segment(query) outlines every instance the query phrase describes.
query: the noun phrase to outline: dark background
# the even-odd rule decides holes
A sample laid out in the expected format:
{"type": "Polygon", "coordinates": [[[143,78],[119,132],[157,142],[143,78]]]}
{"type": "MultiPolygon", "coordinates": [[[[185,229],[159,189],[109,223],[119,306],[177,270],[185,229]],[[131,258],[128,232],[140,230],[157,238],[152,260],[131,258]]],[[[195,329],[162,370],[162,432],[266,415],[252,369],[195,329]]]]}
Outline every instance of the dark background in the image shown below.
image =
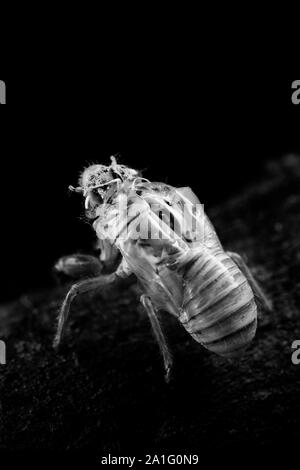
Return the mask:
{"type": "Polygon", "coordinates": [[[59,256],[81,249],[91,249],[94,238],[91,227],[82,219],[83,209],[80,196],[68,194],[68,184],[76,185],[79,172],[90,163],[109,162],[110,155],[118,153],[120,162],[143,170],[148,179],[165,181],[174,186],[191,186],[208,209],[212,206],[242,190],[251,181],[260,179],[267,161],[277,159],[287,153],[300,152],[300,106],[294,106],[291,101],[293,79],[245,78],[236,74],[231,77],[204,78],[192,73],[179,74],[177,69],[166,73],[159,69],[153,72],[150,67],[132,72],[130,68],[113,73],[109,70],[100,70],[82,74],[61,72],[54,75],[42,72],[32,76],[22,73],[0,77],[7,83],[7,106],[1,108],[1,167],[1,300],[5,301],[20,295],[24,292],[53,284],[51,267],[59,256]]]}

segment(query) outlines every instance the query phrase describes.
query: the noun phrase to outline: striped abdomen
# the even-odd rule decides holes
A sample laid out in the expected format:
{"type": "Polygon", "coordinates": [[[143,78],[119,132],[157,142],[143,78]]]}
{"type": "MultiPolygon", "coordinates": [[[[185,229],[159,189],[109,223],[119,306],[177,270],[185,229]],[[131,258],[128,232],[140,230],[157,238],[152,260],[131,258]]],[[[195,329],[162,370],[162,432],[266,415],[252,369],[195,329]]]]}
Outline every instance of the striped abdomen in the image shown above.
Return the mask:
{"type": "Polygon", "coordinates": [[[191,250],[179,264],[183,273],[184,285],[183,313],[180,317],[180,321],[193,338],[211,351],[225,357],[233,357],[239,355],[254,337],[257,325],[257,309],[252,290],[244,276],[229,256],[223,251],[218,249],[213,252],[205,248],[191,250]]]}

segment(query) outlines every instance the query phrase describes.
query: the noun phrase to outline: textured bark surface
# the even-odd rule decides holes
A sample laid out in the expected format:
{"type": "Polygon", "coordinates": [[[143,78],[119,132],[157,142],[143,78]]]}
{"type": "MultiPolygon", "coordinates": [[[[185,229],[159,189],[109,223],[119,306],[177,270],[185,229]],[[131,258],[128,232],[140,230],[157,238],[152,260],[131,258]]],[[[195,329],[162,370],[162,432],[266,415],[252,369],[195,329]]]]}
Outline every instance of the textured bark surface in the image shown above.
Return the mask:
{"type": "Polygon", "coordinates": [[[147,316],[139,306],[139,295],[133,279],[101,293],[83,295],[74,302],[65,338],[60,351],[56,354],[51,347],[58,308],[68,287],[24,296],[13,304],[0,307],[1,337],[7,344],[7,366],[0,366],[1,420],[1,449],[89,450],[99,455],[107,453],[128,455],[145,451],[208,454],[211,450],[234,455],[237,449],[254,452],[258,448],[269,449],[294,447],[300,439],[300,367],[291,364],[292,342],[300,337],[300,158],[290,156],[266,169],[265,179],[254,183],[242,194],[226,202],[208,213],[226,249],[245,255],[250,268],[275,305],[272,313],[262,312],[256,337],[244,356],[234,361],[227,361],[208,352],[190,338],[180,325],[169,315],[162,313],[161,318],[175,361],[173,379],[169,385],[164,384],[162,362],[147,316]]]}

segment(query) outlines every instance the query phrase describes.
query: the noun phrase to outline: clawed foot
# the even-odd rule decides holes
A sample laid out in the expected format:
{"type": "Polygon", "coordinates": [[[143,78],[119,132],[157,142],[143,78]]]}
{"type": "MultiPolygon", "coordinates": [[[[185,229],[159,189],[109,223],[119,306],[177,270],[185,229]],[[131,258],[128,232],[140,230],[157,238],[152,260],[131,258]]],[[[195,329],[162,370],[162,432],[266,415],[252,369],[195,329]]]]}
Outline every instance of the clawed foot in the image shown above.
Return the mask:
{"type": "Polygon", "coordinates": [[[164,375],[165,381],[168,385],[169,384],[172,378],[172,368],[171,364],[169,365],[165,368],[165,377],[164,375]]]}

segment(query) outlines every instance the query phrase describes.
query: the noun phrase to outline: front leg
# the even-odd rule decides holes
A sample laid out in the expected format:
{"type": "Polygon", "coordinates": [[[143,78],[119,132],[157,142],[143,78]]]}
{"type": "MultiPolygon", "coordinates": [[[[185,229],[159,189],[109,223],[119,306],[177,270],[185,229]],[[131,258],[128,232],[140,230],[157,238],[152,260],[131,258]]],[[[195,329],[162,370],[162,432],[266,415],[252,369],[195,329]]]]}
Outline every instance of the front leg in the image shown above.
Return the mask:
{"type": "Polygon", "coordinates": [[[69,314],[70,306],[75,297],[80,294],[86,292],[97,289],[97,288],[108,285],[115,281],[117,277],[117,273],[112,273],[112,274],[95,277],[91,279],[84,280],[80,282],[73,285],[66,296],[60,310],[58,318],[58,325],[56,334],[53,345],[56,349],[61,341],[62,333],[63,335],[64,326],[69,314]]]}
{"type": "Polygon", "coordinates": [[[229,256],[235,263],[246,278],[250,285],[252,289],[254,294],[262,305],[267,311],[272,311],[272,304],[265,294],[262,289],[254,278],[250,270],[245,262],[242,257],[242,256],[234,252],[226,252],[229,256]]]}
{"type": "Polygon", "coordinates": [[[163,357],[165,372],[165,379],[168,384],[170,379],[172,363],[173,363],[171,354],[170,353],[163,333],[158,319],[156,313],[155,308],[154,308],[150,298],[146,295],[142,295],[140,299],[142,304],[146,311],[150,320],[153,331],[163,357]]]}
{"type": "Polygon", "coordinates": [[[92,277],[99,276],[103,269],[103,265],[97,257],[91,255],[81,254],[74,254],[61,257],[56,263],[54,267],[55,273],[62,274],[75,280],[80,279],[84,277],[92,277]]]}

